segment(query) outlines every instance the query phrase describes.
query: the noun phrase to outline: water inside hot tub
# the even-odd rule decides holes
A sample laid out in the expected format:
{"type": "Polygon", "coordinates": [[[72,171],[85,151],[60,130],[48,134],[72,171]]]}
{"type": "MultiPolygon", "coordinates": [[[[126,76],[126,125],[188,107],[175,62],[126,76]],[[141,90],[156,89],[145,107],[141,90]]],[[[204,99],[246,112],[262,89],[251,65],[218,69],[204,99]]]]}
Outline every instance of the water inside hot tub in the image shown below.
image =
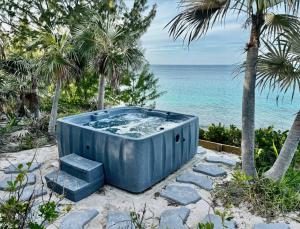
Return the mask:
{"type": "Polygon", "coordinates": [[[122,135],[138,138],[153,134],[154,133],[160,132],[164,130],[171,129],[178,125],[178,124],[184,120],[168,120],[165,118],[153,116],[149,116],[145,114],[141,113],[128,113],[126,114],[122,114],[103,119],[96,121],[92,121],[84,125],[89,126],[106,131],[117,134],[122,135]]]}

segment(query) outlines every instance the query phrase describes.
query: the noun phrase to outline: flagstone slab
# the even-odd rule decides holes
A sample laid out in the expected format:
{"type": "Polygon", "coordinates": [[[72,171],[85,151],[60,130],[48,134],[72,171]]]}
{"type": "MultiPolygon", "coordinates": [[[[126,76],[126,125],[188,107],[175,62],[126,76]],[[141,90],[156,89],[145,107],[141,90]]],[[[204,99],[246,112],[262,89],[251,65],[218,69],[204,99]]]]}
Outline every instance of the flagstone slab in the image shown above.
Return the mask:
{"type": "Polygon", "coordinates": [[[197,191],[193,188],[188,186],[172,185],[168,185],[167,187],[160,192],[160,196],[161,196],[178,204],[183,205],[187,205],[189,204],[198,202],[201,198],[197,191]]]}
{"type": "Polygon", "coordinates": [[[182,208],[173,209],[164,211],[161,215],[160,220],[159,229],[187,229],[187,226],[183,224],[186,222],[186,221],[189,215],[190,211],[189,209],[185,207],[180,207],[182,208]]]}
{"type": "Polygon", "coordinates": [[[272,223],[268,224],[264,223],[258,223],[260,224],[255,224],[253,227],[253,229],[290,229],[290,226],[288,224],[282,223],[272,223]]]}
{"type": "Polygon", "coordinates": [[[213,180],[211,179],[207,176],[203,175],[199,175],[195,173],[188,171],[178,176],[176,179],[177,182],[188,183],[190,183],[196,185],[201,188],[206,190],[209,191],[213,189],[213,180]]]}
{"type": "Polygon", "coordinates": [[[223,228],[230,229],[235,229],[236,227],[236,222],[233,220],[225,220],[223,225],[222,220],[220,216],[212,214],[208,214],[201,222],[202,223],[213,223],[214,227],[212,228],[217,229],[225,229],[223,228]]]}
{"type": "Polygon", "coordinates": [[[231,166],[235,166],[237,162],[238,161],[234,160],[221,156],[210,156],[212,155],[208,156],[204,159],[208,162],[215,163],[220,163],[231,166]]]}
{"type": "Polygon", "coordinates": [[[110,212],[108,213],[106,229],[135,229],[135,227],[131,220],[130,213],[126,212],[110,212]]]}
{"type": "Polygon", "coordinates": [[[85,225],[89,223],[92,219],[96,217],[99,213],[96,209],[88,209],[88,210],[72,212],[63,217],[61,224],[59,228],[62,229],[83,229],[85,225]]]}
{"type": "Polygon", "coordinates": [[[200,146],[198,146],[197,150],[197,154],[206,154],[207,152],[207,151],[204,147],[200,146]]]}
{"type": "MultiPolygon", "coordinates": [[[[9,189],[9,185],[8,182],[12,182],[16,180],[17,176],[18,175],[11,175],[7,177],[0,181],[0,190],[4,190],[5,191],[9,189]]],[[[17,188],[18,189],[19,189],[27,185],[30,185],[35,183],[36,182],[36,178],[35,174],[28,174],[27,177],[24,178],[24,180],[21,185],[18,183],[19,184],[17,188]]]]}
{"type": "Polygon", "coordinates": [[[223,168],[216,165],[204,164],[198,164],[197,166],[193,168],[193,171],[204,174],[211,176],[216,177],[226,176],[227,174],[227,173],[223,168]]]}
{"type": "Polygon", "coordinates": [[[40,163],[33,163],[29,166],[26,164],[29,162],[24,162],[20,163],[12,164],[5,168],[4,173],[9,174],[16,173],[20,173],[21,171],[28,170],[26,171],[31,172],[41,167],[42,164],[40,163]]]}
{"type": "Polygon", "coordinates": [[[47,194],[47,192],[45,188],[44,189],[30,186],[29,187],[25,187],[22,194],[20,198],[21,201],[28,201],[31,197],[32,195],[32,198],[36,198],[47,194]]]}

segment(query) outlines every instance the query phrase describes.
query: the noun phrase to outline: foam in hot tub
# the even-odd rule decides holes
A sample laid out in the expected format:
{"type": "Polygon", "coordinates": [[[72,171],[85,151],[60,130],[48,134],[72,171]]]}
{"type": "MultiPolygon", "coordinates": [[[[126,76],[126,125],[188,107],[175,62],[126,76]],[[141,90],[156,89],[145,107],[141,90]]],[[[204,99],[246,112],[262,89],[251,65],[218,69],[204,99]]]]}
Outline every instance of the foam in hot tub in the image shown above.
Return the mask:
{"type": "Polygon", "coordinates": [[[59,119],[57,126],[57,135],[59,152],[60,158],[70,154],[75,154],[87,159],[103,164],[104,180],[107,183],[125,190],[136,193],[142,192],[163,179],[170,174],[178,169],[192,158],[195,154],[197,150],[198,138],[198,130],[199,126],[197,117],[170,112],[133,107],[123,107],[71,116],[59,119]]]}

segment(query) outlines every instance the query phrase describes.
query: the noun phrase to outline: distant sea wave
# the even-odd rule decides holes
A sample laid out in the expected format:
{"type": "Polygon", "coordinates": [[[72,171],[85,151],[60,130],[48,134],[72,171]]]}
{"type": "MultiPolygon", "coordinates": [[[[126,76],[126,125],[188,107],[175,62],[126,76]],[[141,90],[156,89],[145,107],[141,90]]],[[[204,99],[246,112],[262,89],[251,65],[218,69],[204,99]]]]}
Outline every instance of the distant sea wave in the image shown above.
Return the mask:
{"type": "MultiPolygon", "coordinates": [[[[206,128],[212,123],[221,123],[227,126],[233,124],[239,127],[241,126],[242,93],[243,81],[243,75],[235,77],[234,72],[235,66],[231,65],[151,65],[151,69],[155,75],[159,78],[159,90],[167,92],[156,101],[156,108],[166,110],[195,115],[199,116],[199,123],[201,127],[206,128]]],[[[257,88],[256,99],[256,128],[264,127],[272,125],[277,129],[289,129],[291,126],[296,113],[300,108],[300,93],[297,94],[292,102],[290,93],[286,94],[283,99],[276,100],[277,94],[266,91],[261,92],[257,88]]]]}

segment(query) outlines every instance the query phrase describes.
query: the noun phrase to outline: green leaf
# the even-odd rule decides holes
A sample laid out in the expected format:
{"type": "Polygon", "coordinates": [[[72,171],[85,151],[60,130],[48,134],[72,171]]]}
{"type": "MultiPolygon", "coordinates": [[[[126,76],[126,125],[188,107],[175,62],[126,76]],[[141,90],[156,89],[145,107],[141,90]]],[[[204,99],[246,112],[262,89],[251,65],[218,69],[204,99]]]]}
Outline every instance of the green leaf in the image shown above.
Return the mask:
{"type": "Polygon", "coordinates": [[[274,145],[272,145],[274,152],[274,153],[276,157],[276,159],[279,155],[277,148],[273,139],[272,144],[274,145]]]}

